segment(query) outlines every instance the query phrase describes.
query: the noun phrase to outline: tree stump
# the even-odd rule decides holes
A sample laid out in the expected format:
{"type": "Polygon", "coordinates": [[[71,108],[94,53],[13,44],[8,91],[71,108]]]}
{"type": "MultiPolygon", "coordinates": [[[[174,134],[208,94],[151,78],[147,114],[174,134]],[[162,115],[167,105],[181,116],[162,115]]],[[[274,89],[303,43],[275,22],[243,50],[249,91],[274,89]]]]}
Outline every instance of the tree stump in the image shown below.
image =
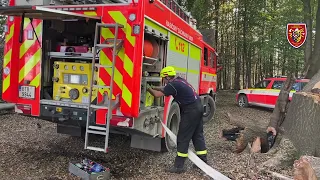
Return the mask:
{"type": "Polygon", "coordinates": [[[320,105],[319,103],[320,99],[320,95],[311,93],[302,92],[298,93],[295,93],[292,100],[290,107],[288,110],[286,119],[283,123],[283,127],[285,131],[285,137],[291,140],[294,145],[297,149],[299,154],[307,154],[313,156],[320,156],[320,105]]]}
{"type": "Polygon", "coordinates": [[[313,93],[317,83],[311,81],[314,85],[312,89],[308,87],[308,92],[298,92],[294,94],[289,108],[282,126],[284,130],[283,139],[282,139],[278,148],[278,152],[269,160],[262,164],[262,167],[275,167],[283,165],[287,165],[287,163],[292,162],[296,159],[302,155],[306,155],[318,157],[320,156],[320,135],[319,137],[320,129],[320,93],[313,93]]]}

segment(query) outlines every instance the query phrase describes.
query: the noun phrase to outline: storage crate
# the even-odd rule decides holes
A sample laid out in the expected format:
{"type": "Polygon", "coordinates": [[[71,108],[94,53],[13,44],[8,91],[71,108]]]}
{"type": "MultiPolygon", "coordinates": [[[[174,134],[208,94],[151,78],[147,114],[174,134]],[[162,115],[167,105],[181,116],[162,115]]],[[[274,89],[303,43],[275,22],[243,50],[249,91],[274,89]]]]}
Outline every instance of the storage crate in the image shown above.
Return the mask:
{"type": "MultiPolygon", "coordinates": [[[[97,164],[101,165],[105,170],[106,171],[100,172],[89,173],[84,170],[83,170],[77,166],[76,165],[77,163],[81,163],[80,162],[72,161],[74,162],[69,162],[69,172],[74,175],[79,177],[83,180],[110,180],[110,172],[109,168],[105,168],[105,167],[98,163],[97,164]]],[[[91,161],[95,163],[97,162],[91,161]]]]}

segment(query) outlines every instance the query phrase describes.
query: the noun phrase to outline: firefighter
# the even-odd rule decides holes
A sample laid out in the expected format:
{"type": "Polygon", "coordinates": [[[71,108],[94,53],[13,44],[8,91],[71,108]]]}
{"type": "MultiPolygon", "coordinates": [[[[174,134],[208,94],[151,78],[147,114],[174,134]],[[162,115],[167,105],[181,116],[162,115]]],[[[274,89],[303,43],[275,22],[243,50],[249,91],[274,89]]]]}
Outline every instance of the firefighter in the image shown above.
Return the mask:
{"type": "Polygon", "coordinates": [[[179,104],[181,115],[181,120],[179,126],[179,130],[177,136],[177,155],[175,159],[174,166],[167,170],[168,172],[175,173],[181,173],[185,171],[183,167],[186,159],[188,156],[188,149],[190,140],[192,140],[197,154],[200,159],[207,163],[207,151],[204,138],[203,131],[203,113],[204,109],[199,96],[191,85],[184,79],[176,75],[175,69],[171,66],[167,66],[161,70],[160,75],[163,79],[166,85],[162,88],[153,88],[148,85],[147,89],[152,95],[156,97],[169,96],[173,96],[175,101],[179,104]]]}

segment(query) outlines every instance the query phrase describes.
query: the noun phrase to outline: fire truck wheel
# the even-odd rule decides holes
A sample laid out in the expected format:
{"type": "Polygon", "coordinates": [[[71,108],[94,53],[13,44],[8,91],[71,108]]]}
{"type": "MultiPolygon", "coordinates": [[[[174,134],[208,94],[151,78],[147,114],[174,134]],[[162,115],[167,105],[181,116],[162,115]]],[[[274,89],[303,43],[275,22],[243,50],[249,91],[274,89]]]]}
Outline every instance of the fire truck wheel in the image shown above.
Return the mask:
{"type": "MultiPolygon", "coordinates": [[[[179,106],[177,102],[172,102],[169,113],[167,123],[167,127],[176,135],[177,135],[179,127],[179,125],[181,118],[180,114],[180,110],[179,106]]],[[[166,150],[169,151],[173,151],[176,147],[176,146],[169,136],[166,133],[165,140],[166,150]]]]}
{"type": "Polygon", "coordinates": [[[216,105],[214,100],[210,95],[206,97],[208,98],[208,100],[206,106],[205,111],[203,115],[203,122],[206,123],[213,119],[215,113],[216,107],[216,105]]]}
{"type": "Polygon", "coordinates": [[[248,100],[246,96],[247,95],[242,94],[240,96],[239,94],[238,102],[238,106],[241,107],[248,107],[248,100]]]}

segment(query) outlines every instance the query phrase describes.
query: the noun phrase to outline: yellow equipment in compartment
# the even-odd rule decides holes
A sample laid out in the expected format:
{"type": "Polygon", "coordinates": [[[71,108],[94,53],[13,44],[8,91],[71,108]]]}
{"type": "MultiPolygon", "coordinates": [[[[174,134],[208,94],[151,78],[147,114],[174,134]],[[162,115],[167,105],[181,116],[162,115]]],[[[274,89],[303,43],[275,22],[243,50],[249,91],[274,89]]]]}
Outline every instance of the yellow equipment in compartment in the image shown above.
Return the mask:
{"type": "MultiPolygon", "coordinates": [[[[83,63],[65,62],[55,61],[54,64],[53,90],[53,98],[54,100],[74,102],[77,103],[89,103],[89,92],[91,80],[92,70],[91,68],[92,64],[90,63],[83,63]]],[[[93,87],[92,98],[92,102],[97,96],[97,89],[93,87]]],[[[97,74],[97,72],[94,73],[97,74]]]]}
{"type": "Polygon", "coordinates": [[[153,105],[154,103],[154,99],[155,99],[153,95],[147,91],[146,92],[145,107],[149,107],[153,105]]]}

